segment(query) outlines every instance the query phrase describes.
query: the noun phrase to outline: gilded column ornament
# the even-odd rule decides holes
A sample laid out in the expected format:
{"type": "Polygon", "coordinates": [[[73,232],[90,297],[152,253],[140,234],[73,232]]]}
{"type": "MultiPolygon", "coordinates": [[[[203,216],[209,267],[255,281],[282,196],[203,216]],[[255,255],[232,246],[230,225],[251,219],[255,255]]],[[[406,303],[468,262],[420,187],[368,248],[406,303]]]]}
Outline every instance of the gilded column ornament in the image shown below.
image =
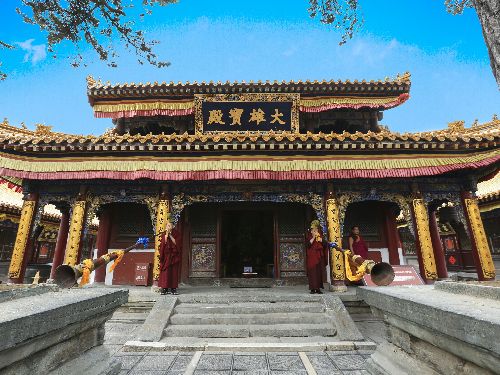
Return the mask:
{"type": "MultiPolygon", "coordinates": [[[[327,219],[328,241],[331,242],[335,242],[341,246],[341,241],[342,239],[340,227],[339,212],[338,201],[334,198],[328,198],[326,201],[326,215],[327,219]]],[[[331,257],[330,261],[332,284],[334,280],[343,282],[345,278],[344,258],[342,252],[335,249],[332,249],[330,257],[331,257]]]]}
{"type": "Polygon", "coordinates": [[[72,214],[70,223],[70,227],[68,237],[65,254],[64,264],[72,265],[72,266],[76,265],[79,252],[83,228],[85,219],[86,200],[80,200],[75,202],[73,206],[72,214]]]}
{"type": "Polygon", "coordinates": [[[428,279],[434,280],[438,277],[430,233],[430,229],[427,208],[422,198],[418,198],[413,200],[412,203],[415,221],[416,233],[420,249],[420,254],[424,270],[425,278],[428,279]]]}
{"type": "Polygon", "coordinates": [[[23,262],[29,237],[33,222],[33,219],[37,201],[35,200],[26,200],[23,204],[17,233],[10,265],[9,270],[9,279],[17,279],[21,277],[23,262]]]}
{"type": "Polygon", "coordinates": [[[495,268],[492,258],[484,228],[480,215],[477,199],[475,198],[465,198],[464,201],[470,226],[470,230],[476,249],[484,279],[495,279],[496,275],[495,268]]]}
{"type": "MultiPolygon", "coordinates": [[[[157,213],[156,218],[156,233],[159,233],[165,230],[167,222],[169,221],[169,201],[165,199],[161,199],[158,203],[157,213]]],[[[160,272],[160,256],[159,252],[160,248],[161,236],[155,236],[155,251],[154,256],[153,275],[153,279],[158,280],[160,272]]]]}

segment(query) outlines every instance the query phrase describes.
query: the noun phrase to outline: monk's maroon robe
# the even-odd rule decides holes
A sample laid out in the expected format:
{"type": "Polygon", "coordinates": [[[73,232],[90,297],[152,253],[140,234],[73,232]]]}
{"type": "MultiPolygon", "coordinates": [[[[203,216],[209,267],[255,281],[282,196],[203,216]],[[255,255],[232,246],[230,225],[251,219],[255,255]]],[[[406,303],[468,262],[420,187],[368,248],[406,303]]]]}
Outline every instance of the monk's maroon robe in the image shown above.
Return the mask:
{"type": "Polygon", "coordinates": [[[178,288],[179,276],[179,271],[181,259],[182,239],[178,230],[172,230],[172,237],[174,237],[175,242],[168,236],[166,240],[163,234],[160,245],[160,273],[158,283],[159,288],[178,288]]]}
{"type": "Polygon", "coordinates": [[[322,242],[315,239],[312,243],[310,241],[313,235],[309,235],[306,241],[307,249],[307,263],[307,273],[309,284],[309,289],[319,289],[323,287],[323,272],[325,268],[328,263],[328,253],[324,246],[322,242]]]}

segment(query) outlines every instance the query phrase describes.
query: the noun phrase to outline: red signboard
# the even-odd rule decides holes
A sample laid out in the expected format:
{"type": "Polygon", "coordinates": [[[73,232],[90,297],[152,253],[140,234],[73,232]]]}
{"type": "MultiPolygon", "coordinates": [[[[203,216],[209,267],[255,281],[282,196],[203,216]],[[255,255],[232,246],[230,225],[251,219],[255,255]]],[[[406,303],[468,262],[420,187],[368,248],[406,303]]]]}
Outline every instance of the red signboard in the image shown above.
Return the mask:
{"type": "Polygon", "coordinates": [[[149,273],[150,263],[136,263],[135,268],[135,285],[142,286],[147,286],[149,282],[149,273]]]}
{"type": "MultiPolygon", "coordinates": [[[[388,286],[413,285],[423,285],[425,284],[421,277],[418,273],[413,266],[407,265],[393,265],[395,276],[394,281],[388,286]]],[[[364,285],[369,286],[377,286],[372,282],[370,274],[366,274],[363,278],[364,285]]]]}

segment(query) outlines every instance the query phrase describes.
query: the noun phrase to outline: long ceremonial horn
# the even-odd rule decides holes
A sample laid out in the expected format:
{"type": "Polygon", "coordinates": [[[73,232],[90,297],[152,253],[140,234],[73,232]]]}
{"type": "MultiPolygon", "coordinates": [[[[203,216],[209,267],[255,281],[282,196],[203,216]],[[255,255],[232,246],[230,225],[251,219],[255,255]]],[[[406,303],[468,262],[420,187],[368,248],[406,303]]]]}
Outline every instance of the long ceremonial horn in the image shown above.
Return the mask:
{"type": "Polygon", "coordinates": [[[377,263],[372,260],[364,260],[361,256],[357,255],[353,255],[350,251],[340,248],[337,243],[333,242],[328,244],[329,246],[338,250],[345,254],[347,253],[350,258],[358,267],[364,264],[366,268],[366,273],[371,274],[371,281],[378,286],[386,286],[392,283],[394,279],[395,275],[393,267],[389,264],[384,262],[377,263]]]}
{"type": "MultiPolygon", "coordinates": [[[[92,265],[89,264],[89,270],[91,272],[100,267],[119,257],[118,253],[110,253],[102,256],[97,259],[90,260],[86,260],[75,266],[64,264],[57,267],[54,277],[54,281],[60,288],[70,288],[77,284],[77,280],[82,276],[87,265],[84,263],[87,261],[91,261],[92,265]]],[[[145,237],[140,237],[136,243],[123,250],[123,255],[142,244],[146,248],[149,242],[149,238],[145,237]]]]}

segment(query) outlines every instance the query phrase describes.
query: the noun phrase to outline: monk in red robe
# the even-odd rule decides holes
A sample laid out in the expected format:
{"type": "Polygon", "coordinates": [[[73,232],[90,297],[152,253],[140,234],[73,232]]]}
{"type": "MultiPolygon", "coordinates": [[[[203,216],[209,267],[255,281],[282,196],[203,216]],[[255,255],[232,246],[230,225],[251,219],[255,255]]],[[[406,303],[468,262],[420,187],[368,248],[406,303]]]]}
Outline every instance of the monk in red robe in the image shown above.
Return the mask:
{"type": "Polygon", "coordinates": [[[307,251],[307,273],[309,284],[310,294],[322,294],[320,289],[323,288],[323,272],[328,262],[328,252],[323,243],[323,239],[321,231],[319,220],[315,220],[311,223],[310,232],[307,237],[306,243],[307,251]]]}
{"type": "Polygon", "coordinates": [[[174,229],[171,223],[169,221],[166,226],[166,231],[164,235],[162,235],[161,240],[159,254],[160,252],[160,273],[158,282],[158,286],[161,288],[161,294],[169,294],[178,295],[177,291],[179,279],[179,271],[181,259],[182,241],[181,235],[179,231],[174,229]]]}
{"type": "Polygon", "coordinates": [[[364,259],[368,259],[368,247],[366,243],[360,234],[359,226],[353,226],[351,229],[351,233],[348,239],[349,244],[349,248],[353,254],[361,256],[364,259]]]}

